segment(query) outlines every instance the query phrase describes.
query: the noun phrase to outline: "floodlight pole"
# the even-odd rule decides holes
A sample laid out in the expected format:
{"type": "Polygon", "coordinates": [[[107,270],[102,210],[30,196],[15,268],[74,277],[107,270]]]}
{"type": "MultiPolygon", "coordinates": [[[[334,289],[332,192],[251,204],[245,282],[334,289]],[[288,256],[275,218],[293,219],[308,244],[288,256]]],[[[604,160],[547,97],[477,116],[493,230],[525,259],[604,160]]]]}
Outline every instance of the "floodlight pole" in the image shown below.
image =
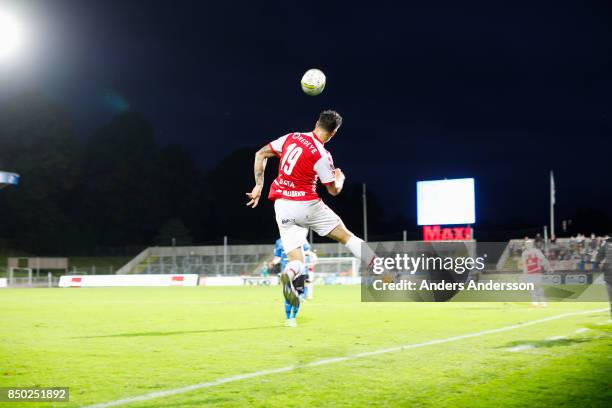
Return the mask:
{"type": "Polygon", "coordinates": [[[554,221],[554,202],[551,202],[550,207],[550,222],[551,232],[551,236],[554,236],[555,234],[554,221]]]}
{"type": "Polygon", "coordinates": [[[364,241],[368,242],[368,236],[367,215],[367,207],[366,198],[367,200],[366,191],[366,183],[362,183],[362,197],[363,219],[363,232],[364,238],[363,236],[364,241]]]}
{"type": "Polygon", "coordinates": [[[552,169],[550,172],[550,226],[551,238],[555,236],[555,232],[554,211],[554,207],[556,199],[555,194],[556,196],[555,188],[554,175],[552,169]]]}
{"type": "MultiPolygon", "coordinates": [[[[0,189],[10,186],[18,186],[20,178],[19,174],[0,171],[0,189]]],[[[13,272],[13,268],[11,267],[9,268],[8,283],[10,285],[12,285],[14,280],[13,272]]],[[[30,287],[31,285],[31,270],[29,275],[30,287]]]]}
{"type": "Polygon", "coordinates": [[[228,257],[228,237],[226,236],[224,236],[223,241],[223,260],[224,258],[223,265],[224,275],[227,275],[228,257]]]}

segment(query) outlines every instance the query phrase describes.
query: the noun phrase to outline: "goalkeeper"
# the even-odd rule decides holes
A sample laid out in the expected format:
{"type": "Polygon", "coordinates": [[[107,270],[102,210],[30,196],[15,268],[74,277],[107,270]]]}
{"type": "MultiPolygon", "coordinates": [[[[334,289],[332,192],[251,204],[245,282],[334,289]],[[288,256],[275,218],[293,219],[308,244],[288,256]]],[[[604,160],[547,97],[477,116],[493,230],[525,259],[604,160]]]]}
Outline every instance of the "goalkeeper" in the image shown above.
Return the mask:
{"type": "MultiPolygon", "coordinates": [[[[288,257],[283,248],[281,239],[279,239],[275,242],[274,257],[272,262],[273,266],[280,265],[280,271],[283,271],[288,261],[288,257]]],[[[310,283],[308,272],[304,272],[297,277],[293,282],[293,284],[300,298],[304,299],[307,294],[307,283],[310,283]]],[[[285,325],[287,327],[296,327],[297,325],[296,319],[300,306],[293,306],[285,299],[285,314],[286,318],[285,325]]],[[[310,250],[310,245],[307,241],[302,248],[304,252],[306,264],[309,264],[310,250]]]]}

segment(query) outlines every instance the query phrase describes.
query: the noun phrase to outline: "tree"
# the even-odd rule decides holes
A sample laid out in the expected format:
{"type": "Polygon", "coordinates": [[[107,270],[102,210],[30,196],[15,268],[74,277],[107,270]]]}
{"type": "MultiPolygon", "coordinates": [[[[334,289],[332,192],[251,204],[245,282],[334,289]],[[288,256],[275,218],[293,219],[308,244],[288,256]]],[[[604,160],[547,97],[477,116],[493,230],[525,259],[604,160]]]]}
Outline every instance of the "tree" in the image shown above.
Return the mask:
{"type": "MultiPolygon", "coordinates": [[[[253,188],[253,162],[256,148],[243,148],[233,152],[223,159],[220,164],[209,171],[206,178],[207,191],[203,205],[208,216],[206,220],[207,240],[218,239],[225,235],[246,242],[268,242],[278,237],[278,230],[275,220],[273,203],[266,198],[271,184],[277,174],[278,159],[269,159],[266,169],[265,186],[263,190],[263,196],[255,210],[247,207],[245,193],[253,188]]],[[[343,193],[336,197],[329,196],[323,187],[319,184],[319,194],[332,209],[338,213],[348,226],[358,235],[362,235],[362,229],[361,182],[346,183],[343,193]]],[[[374,191],[370,189],[368,196],[369,227],[372,235],[392,231],[400,231],[404,228],[397,223],[398,217],[392,220],[384,219],[382,207],[374,191]]]]}
{"type": "Polygon", "coordinates": [[[0,108],[0,165],[2,169],[18,172],[21,176],[21,185],[17,188],[3,192],[0,202],[0,211],[11,216],[3,216],[2,234],[11,238],[16,246],[33,252],[44,253],[55,253],[66,250],[78,237],[69,209],[69,196],[78,181],[78,174],[81,145],[73,129],[73,125],[65,112],[43,96],[36,94],[26,94],[13,99],[0,108]]]}
{"type": "MultiPolygon", "coordinates": [[[[203,209],[207,214],[206,225],[206,240],[218,239],[226,235],[247,242],[261,242],[262,238],[266,240],[274,238],[278,233],[276,224],[274,220],[274,212],[272,203],[264,197],[260,201],[259,206],[254,210],[246,206],[246,197],[245,193],[253,188],[253,162],[256,148],[243,148],[234,151],[224,158],[217,166],[210,170],[206,176],[203,209]]],[[[278,164],[277,160],[269,160],[266,172],[266,185],[263,194],[267,194],[268,187],[276,175],[275,170],[278,164]]]]}
{"type": "Polygon", "coordinates": [[[80,188],[80,199],[75,209],[80,215],[82,222],[94,236],[98,245],[149,244],[168,215],[168,199],[161,185],[163,171],[159,149],[155,142],[152,127],[139,113],[127,112],[118,115],[107,125],[95,132],[88,144],[85,155],[80,188]]]}
{"type": "Polygon", "coordinates": [[[161,166],[160,187],[168,202],[168,216],[181,219],[198,238],[202,239],[205,229],[205,220],[207,215],[203,205],[205,188],[203,175],[196,166],[192,155],[181,146],[172,144],[161,149],[161,166]]]}
{"type": "Polygon", "coordinates": [[[192,245],[193,243],[191,235],[185,224],[180,219],[172,218],[165,222],[155,238],[155,244],[159,246],[185,246],[192,245]]]}

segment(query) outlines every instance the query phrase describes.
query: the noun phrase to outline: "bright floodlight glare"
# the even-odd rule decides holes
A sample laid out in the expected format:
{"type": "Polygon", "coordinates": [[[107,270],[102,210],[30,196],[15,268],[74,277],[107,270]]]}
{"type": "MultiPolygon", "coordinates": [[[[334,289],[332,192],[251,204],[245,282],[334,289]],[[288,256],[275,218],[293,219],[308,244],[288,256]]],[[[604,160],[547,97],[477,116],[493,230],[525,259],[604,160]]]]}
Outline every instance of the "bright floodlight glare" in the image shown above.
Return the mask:
{"type": "Polygon", "coordinates": [[[0,10],[0,62],[8,59],[14,56],[19,50],[23,41],[23,30],[21,25],[17,18],[4,10],[0,10]]]}

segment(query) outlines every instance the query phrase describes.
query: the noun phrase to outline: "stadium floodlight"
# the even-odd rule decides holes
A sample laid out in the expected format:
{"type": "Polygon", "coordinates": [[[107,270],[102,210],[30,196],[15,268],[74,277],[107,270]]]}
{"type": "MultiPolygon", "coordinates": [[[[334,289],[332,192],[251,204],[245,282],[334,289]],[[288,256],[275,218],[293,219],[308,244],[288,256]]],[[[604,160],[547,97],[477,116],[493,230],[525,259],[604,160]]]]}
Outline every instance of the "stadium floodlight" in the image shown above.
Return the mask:
{"type": "Polygon", "coordinates": [[[22,47],[24,40],[24,32],[22,23],[17,17],[6,10],[0,9],[0,63],[14,58],[22,47]]]}
{"type": "Polygon", "coordinates": [[[14,186],[18,185],[20,176],[18,174],[14,173],[4,172],[0,171],[0,189],[1,189],[5,187],[13,185],[14,186]]]}

